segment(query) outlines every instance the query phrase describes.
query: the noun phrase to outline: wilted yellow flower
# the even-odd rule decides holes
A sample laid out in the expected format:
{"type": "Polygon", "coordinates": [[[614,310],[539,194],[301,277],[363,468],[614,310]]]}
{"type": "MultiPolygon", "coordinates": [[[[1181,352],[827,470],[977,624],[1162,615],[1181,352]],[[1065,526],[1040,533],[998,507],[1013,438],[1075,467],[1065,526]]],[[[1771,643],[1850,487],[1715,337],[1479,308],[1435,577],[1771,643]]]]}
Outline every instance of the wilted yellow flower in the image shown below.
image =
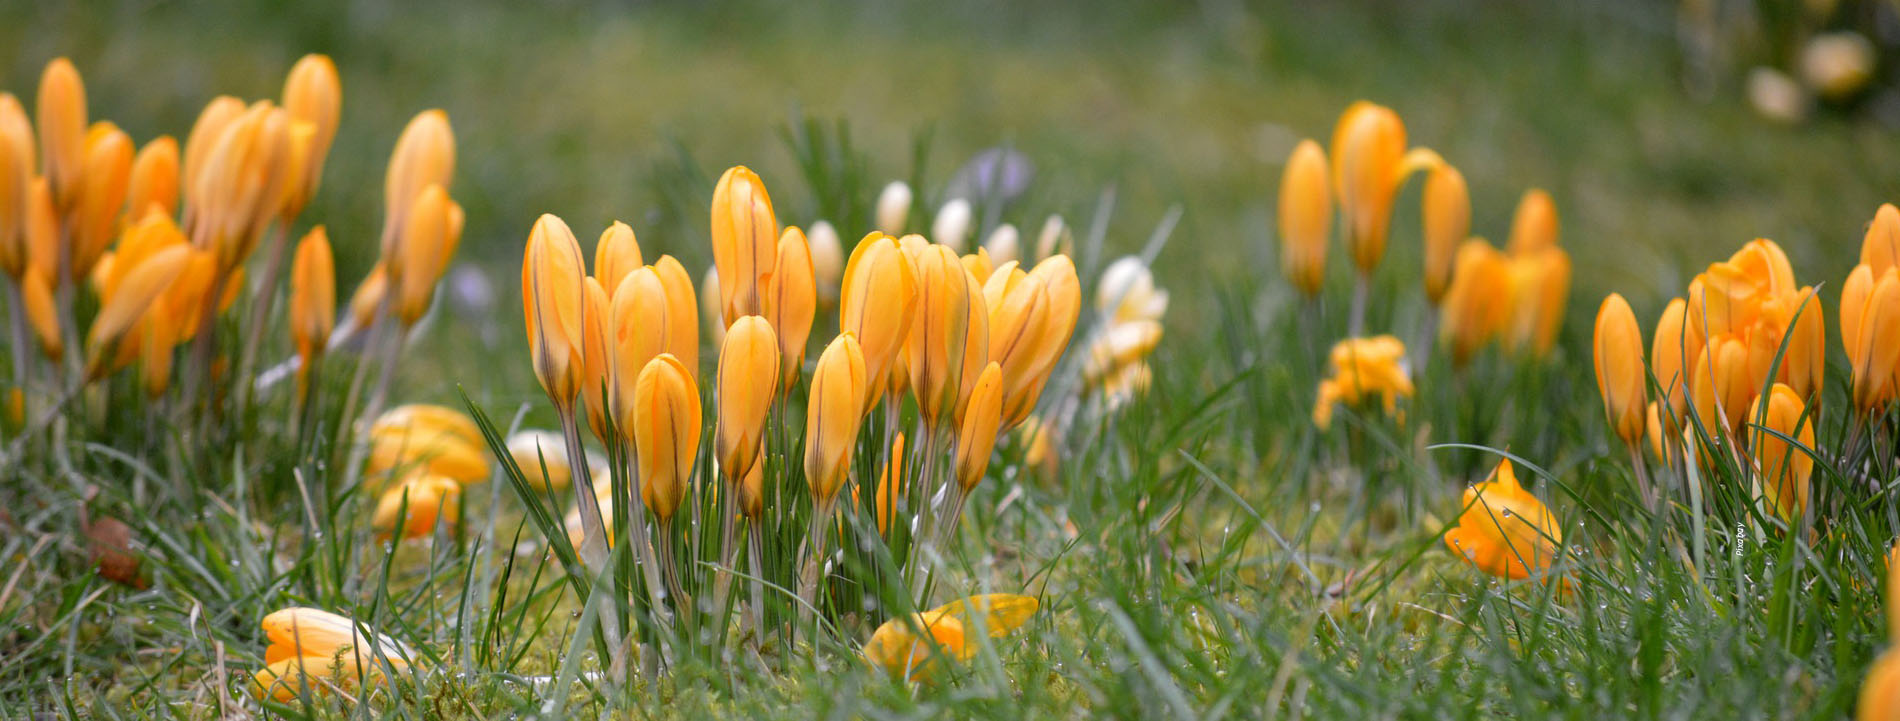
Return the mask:
{"type": "Polygon", "coordinates": [[[865,358],[854,335],[847,330],[832,341],[821,355],[813,372],[807,410],[805,470],[814,500],[820,508],[828,507],[845,480],[865,410],[864,397],[868,394],[865,358]]]}
{"type": "Polygon", "coordinates": [[[976,380],[960,425],[956,449],[956,478],[965,493],[974,488],[984,476],[1002,423],[1002,374],[1000,365],[992,360],[976,380]]]}
{"type": "Polygon", "coordinates": [[[425,111],[412,118],[398,138],[387,168],[384,188],[385,218],[381,236],[382,257],[387,261],[398,254],[396,246],[402,241],[411,208],[429,185],[440,185],[445,191],[450,189],[456,160],[455,138],[446,113],[438,109],[425,111]]]}
{"type": "Polygon", "coordinates": [[[777,394],[780,358],[778,341],[770,324],[760,316],[746,316],[735,321],[727,332],[719,359],[717,392],[718,412],[717,443],[722,474],[736,484],[744,479],[760,452],[765,425],[777,394]]]}
{"type": "Polygon", "coordinates": [[[584,303],[583,264],[577,241],[565,222],[550,214],[543,214],[536,222],[525,247],[522,274],[522,288],[529,348],[537,378],[558,408],[569,409],[580,390],[584,360],[582,315],[584,303]]]}
{"type": "Polygon", "coordinates": [[[1367,398],[1375,395],[1380,398],[1384,412],[1389,416],[1398,417],[1397,399],[1412,397],[1415,391],[1410,378],[1403,344],[1394,336],[1382,335],[1368,338],[1348,338],[1334,345],[1329,358],[1332,375],[1320,382],[1313,417],[1315,424],[1323,430],[1330,427],[1334,406],[1340,404],[1357,405],[1367,398]]]}
{"type": "Polygon", "coordinates": [[[323,225],[317,225],[297,244],[290,271],[287,319],[294,344],[300,357],[304,359],[304,368],[308,368],[312,361],[323,353],[335,323],[336,309],[333,254],[323,225]]]}
{"type": "Polygon", "coordinates": [[[1286,163],[1280,186],[1278,213],[1282,271],[1291,283],[1308,297],[1317,296],[1323,283],[1333,215],[1331,185],[1329,181],[1325,154],[1316,142],[1308,138],[1297,145],[1286,163]]]}
{"type": "Polygon", "coordinates": [[[686,494],[699,448],[701,428],[701,412],[697,388],[692,375],[677,358],[669,354],[662,354],[649,362],[639,375],[634,390],[633,438],[643,501],[662,523],[668,522],[686,494]]]}
{"type": "Polygon", "coordinates": [[[1470,236],[1471,208],[1467,184],[1462,174],[1452,165],[1441,163],[1434,166],[1426,177],[1422,202],[1424,252],[1423,257],[1425,291],[1428,302],[1434,306],[1438,305],[1450,286],[1455,252],[1470,236]]]}
{"type": "Polygon", "coordinates": [[[59,57],[49,62],[43,71],[38,89],[36,112],[39,143],[43,164],[42,174],[48,179],[57,202],[61,208],[71,207],[82,178],[89,122],[84,85],[79,73],[67,58],[59,57]]]}
{"type": "Polygon", "coordinates": [[[779,239],[774,273],[767,279],[766,292],[769,300],[766,318],[770,323],[779,344],[781,379],[780,389],[787,394],[797,383],[818,304],[818,291],[814,274],[811,250],[804,233],[797,228],[788,226],[779,239]]]}
{"type": "Polygon", "coordinates": [[[914,314],[917,281],[910,258],[890,236],[873,233],[860,241],[846,265],[840,304],[840,331],[851,333],[861,348],[869,391],[860,399],[866,412],[882,397],[892,367],[907,338],[914,314]]]}
{"type": "Polygon", "coordinates": [[[714,259],[721,281],[724,325],[729,326],[740,317],[763,314],[763,292],[760,285],[774,270],[780,231],[769,196],[761,179],[750,168],[735,166],[723,174],[714,190],[711,213],[711,234],[714,259]]]}
{"type": "Polygon", "coordinates": [[[332,688],[347,690],[357,688],[360,681],[377,682],[386,669],[398,671],[408,668],[417,656],[409,647],[340,615],[312,608],[291,607],[266,615],[260,624],[270,642],[265,652],[265,666],[254,674],[254,689],[261,700],[267,698],[283,704],[293,701],[306,692],[323,693],[332,688]]]}
{"type": "Polygon", "coordinates": [[[432,300],[436,285],[459,244],[465,217],[461,206],[453,201],[442,186],[433,184],[426,187],[415,200],[404,226],[403,237],[395,257],[386,259],[389,271],[398,284],[395,308],[399,320],[406,326],[413,325],[427,310],[432,300]]]}
{"type": "Polygon", "coordinates": [[[1626,300],[1619,294],[1611,293],[1602,303],[1597,314],[1593,346],[1596,377],[1608,421],[1614,432],[1627,444],[1638,444],[1643,436],[1646,410],[1646,368],[1643,361],[1641,332],[1634,315],[1626,300]]]}
{"type": "Polygon", "coordinates": [[[459,521],[461,485],[453,479],[424,472],[409,475],[382,493],[375,508],[372,525],[379,535],[386,537],[394,535],[404,539],[423,537],[432,534],[439,523],[446,527],[452,527],[459,521]],[[398,534],[397,525],[399,518],[402,524],[398,534]]]}
{"type": "Polygon", "coordinates": [[[1814,418],[1805,416],[1807,409],[1799,394],[1785,384],[1775,383],[1767,397],[1759,397],[1748,410],[1747,421],[1752,424],[1749,445],[1757,473],[1757,493],[1768,510],[1791,524],[1798,520],[1806,508],[1813,460],[1809,454],[1814,448],[1814,418]],[[1784,437],[1797,440],[1802,448],[1793,447],[1784,437]]]}
{"type": "Polygon", "coordinates": [[[149,142],[139,150],[133,161],[126,197],[126,217],[141,218],[150,210],[157,208],[167,215],[174,215],[178,207],[181,180],[179,149],[175,138],[162,135],[149,142]]]}
{"type": "Polygon", "coordinates": [[[1010,594],[992,594],[969,597],[905,618],[894,618],[881,625],[862,648],[865,658],[873,668],[883,670],[894,679],[926,680],[937,672],[939,654],[953,662],[966,662],[978,649],[972,641],[972,634],[986,633],[990,638],[1001,638],[1023,625],[1039,609],[1039,602],[1033,597],[1010,594]]]}
{"type": "Polygon", "coordinates": [[[599,237],[595,250],[593,275],[610,297],[618,288],[621,282],[628,274],[645,265],[639,245],[632,229],[623,222],[615,221],[599,237]]]}
{"type": "Polygon", "coordinates": [[[302,211],[319,187],[324,166],[340,120],[341,88],[337,70],[329,57],[317,53],[301,57],[287,75],[282,94],[282,103],[292,120],[309,126],[309,135],[295,164],[299,172],[290,180],[281,212],[287,217],[294,217],[302,211]]]}
{"type": "Polygon", "coordinates": [[[1544,575],[1555,558],[1562,541],[1562,530],[1556,518],[1543,503],[1519,484],[1509,459],[1500,462],[1490,479],[1467,488],[1463,498],[1463,508],[1457,525],[1445,533],[1444,540],[1448,548],[1486,573],[1515,580],[1544,575]]]}

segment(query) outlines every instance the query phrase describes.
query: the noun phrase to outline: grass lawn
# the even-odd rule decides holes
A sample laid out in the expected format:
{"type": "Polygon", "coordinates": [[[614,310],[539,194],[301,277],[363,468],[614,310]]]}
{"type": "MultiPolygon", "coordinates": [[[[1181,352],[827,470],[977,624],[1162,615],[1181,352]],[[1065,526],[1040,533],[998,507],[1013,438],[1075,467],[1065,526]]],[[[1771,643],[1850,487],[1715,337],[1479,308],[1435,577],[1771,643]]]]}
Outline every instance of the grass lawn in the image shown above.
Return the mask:
{"type": "MultiPolygon", "coordinates": [[[[600,680],[591,619],[509,482],[469,486],[461,529],[390,546],[368,529],[375,497],[339,487],[346,470],[301,455],[285,393],[265,397],[256,418],[223,421],[219,442],[106,401],[136,392],[129,377],[75,397],[51,437],[0,471],[0,718],[599,716],[621,701],[663,718],[1306,717],[1845,718],[1887,634],[1884,555],[1900,529],[1900,497],[1891,492],[1893,427],[1857,425],[1836,306],[1874,208],[1900,196],[1900,144],[1875,121],[1831,114],[1794,128],[1762,121],[1731,86],[1702,102],[1682,91],[1672,5],[1609,3],[1108,4],[976,2],[939,4],[525,5],[439,2],[255,7],[242,3],[0,4],[0,85],[30,106],[43,64],[65,54],[84,72],[92,117],[113,119],[137,141],[186,131],[211,96],[276,97],[288,66],[308,51],[330,54],[342,75],[343,116],[320,191],[302,218],[328,225],[342,298],[377,260],[385,164],[398,131],[420,109],[445,108],[456,132],[455,198],[466,210],[465,232],[438,309],[401,358],[391,402],[472,403],[499,427],[558,427],[531,366],[516,287],[524,240],[541,212],[564,216],[586,247],[610,220],[627,221],[648,257],[675,254],[696,279],[712,263],[706,207],[723,168],[748,164],[768,183],[782,224],[831,220],[849,243],[870,229],[877,190],[890,179],[911,180],[920,230],[964,161],[989,147],[1011,147],[1035,166],[1029,189],[999,215],[1032,238],[1052,212],[1074,226],[1086,337],[1097,276],[1176,220],[1151,266],[1172,300],[1146,394],[1069,432],[1052,477],[1023,463],[1026,437],[1008,433],[963,517],[936,600],[994,591],[1038,596],[1037,615],[935,684],[902,684],[863,670],[856,650],[879,619],[837,613],[839,633],[814,645],[683,659],[665,679],[618,690],[600,680]],[[1410,369],[1418,391],[1399,422],[1370,407],[1343,410],[1326,432],[1310,420],[1325,350],[1347,333],[1353,270],[1336,243],[1321,300],[1307,305],[1281,276],[1275,219],[1282,163],[1300,138],[1329,139],[1340,111],[1362,97],[1397,110],[1413,144],[1432,147],[1469,180],[1474,233],[1503,243],[1520,193],[1539,186],[1554,196],[1575,275],[1555,350],[1534,361],[1487,349],[1460,371],[1440,351],[1410,369]],[[1825,307],[1829,358],[1817,429],[1813,532],[1778,530],[1750,501],[1750,471],[1721,459],[1676,482],[1664,512],[1645,511],[1625,446],[1607,429],[1592,367],[1592,320],[1606,292],[1626,295],[1645,331],[1696,274],[1757,236],[1775,239],[1825,307]],[[260,711],[248,678],[264,661],[263,615],[294,604],[339,610],[418,647],[430,668],[352,704],[337,697],[260,711]],[[1462,562],[1442,543],[1468,485],[1482,480],[1504,452],[1561,523],[1560,584],[1497,580],[1462,562]],[[125,521],[147,584],[135,590],[98,577],[85,528],[103,516],[125,521]],[[1853,440],[1885,450],[1854,466],[1833,451],[1853,440]],[[828,178],[800,166],[800,146],[830,153],[828,178]]],[[[1419,187],[1399,192],[1389,252],[1371,281],[1366,327],[1417,344],[1427,318],[1420,283],[1419,187]]],[[[343,355],[318,392],[343,394],[355,359],[343,355]]],[[[263,343],[268,359],[293,352],[280,330],[263,343]]]]}

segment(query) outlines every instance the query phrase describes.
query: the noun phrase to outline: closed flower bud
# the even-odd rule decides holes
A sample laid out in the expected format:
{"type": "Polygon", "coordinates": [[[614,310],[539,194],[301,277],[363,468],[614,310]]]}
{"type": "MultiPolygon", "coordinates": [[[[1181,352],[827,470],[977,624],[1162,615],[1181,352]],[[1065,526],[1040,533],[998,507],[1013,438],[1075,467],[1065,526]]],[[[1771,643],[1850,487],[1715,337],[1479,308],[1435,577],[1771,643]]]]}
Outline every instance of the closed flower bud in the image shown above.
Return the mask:
{"type": "Polygon", "coordinates": [[[1408,170],[1406,131],[1398,115],[1388,108],[1360,100],[1350,106],[1336,125],[1332,147],[1331,170],[1352,257],[1361,273],[1370,273],[1378,264],[1384,253],[1394,198],[1408,170]]]}
{"type": "Polygon", "coordinates": [[[723,297],[716,267],[708,267],[702,277],[697,295],[700,305],[698,312],[704,316],[709,337],[714,345],[722,345],[726,325],[722,308],[723,297]]]}
{"type": "MultiPolygon", "coordinates": [[[[1856,408],[1864,414],[1874,413],[1885,407],[1896,395],[1895,374],[1900,362],[1900,269],[1888,269],[1870,289],[1858,290],[1853,277],[1843,289],[1842,312],[1844,326],[1850,318],[1849,308],[1855,307],[1855,299],[1849,297],[1850,293],[1864,293],[1865,300],[1857,302],[1858,310],[1850,315],[1856,320],[1852,344],[1848,346],[1853,380],[1853,397],[1856,408]]],[[[1843,327],[1843,338],[1849,337],[1849,330],[1843,327]]],[[[1863,275],[1858,267],[1855,276],[1863,275]]],[[[1868,285],[1864,280],[1859,285],[1868,285]]]]}
{"type": "Polygon", "coordinates": [[[358,328],[367,328],[376,321],[375,315],[381,306],[388,289],[388,278],[384,263],[378,262],[358,285],[351,298],[349,308],[352,323],[358,328]]]}
{"type": "Polygon", "coordinates": [[[612,438],[607,423],[611,406],[611,375],[614,368],[613,337],[607,295],[598,280],[587,276],[583,281],[583,311],[582,334],[583,369],[580,396],[586,410],[586,419],[595,437],[606,443],[612,438]]]}
{"type": "Polygon", "coordinates": [[[65,347],[58,319],[55,301],[49,282],[44,274],[35,269],[28,269],[22,280],[22,303],[27,321],[38,341],[41,349],[47,358],[56,361],[63,355],[65,347]]]}
{"type": "Polygon", "coordinates": [[[1646,408],[1646,381],[1641,332],[1634,315],[1627,302],[1621,295],[1612,293],[1602,303],[1597,314],[1593,345],[1596,377],[1608,421],[1615,433],[1627,444],[1638,444],[1643,436],[1646,408]]]}
{"type": "Polygon", "coordinates": [[[59,217],[49,182],[44,178],[35,178],[29,182],[25,199],[26,203],[23,232],[25,238],[27,273],[40,273],[48,283],[57,280],[62,243],[59,217]]]}
{"type": "Polygon", "coordinates": [[[1471,208],[1466,181],[1456,168],[1448,164],[1441,164],[1434,167],[1427,175],[1423,191],[1423,220],[1425,291],[1428,302],[1435,306],[1439,304],[1450,284],[1453,260],[1457,248],[1470,234],[1471,208]]]}
{"type": "Polygon", "coordinates": [[[764,310],[761,282],[773,272],[780,229],[769,196],[761,179],[749,168],[738,166],[725,171],[714,191],[711,212],[711,234],[714,259],[721,281],[723,326],[728,326],[742,316],[761,314],[764,310]]]}
{"type": "Polygon", "coordinates": [[[830,308],[837,302],[843,270],[845,256],[838,233],[829,222],[820,220],[813,224],[807,233],[811,256],[812,268],[821,308],[830,308]]]}
{"type": "Polygon", "coordinates": [[[865,358],[856,339],[848,330],[832,341],[821,355],[814,369],[807,409],[805,471],[813,499],[820,508],[826,508],[832,502],[846,477],[864,415],[867,378],[865,358]]]}
{"type": "Polygon", "coordinates": [[[901,431],[895,434],[887,461],[876,488],[873,503],[876,521],[880,536],[889,537],[891,521],[898,503],[897,498],[902,495],[905,482],[904,470],[905,436],[901,431]]]}
{"type": "Polygon", "coordinates": [[[911,188],[902,181],[892,181],[881,190],[875,206],[875,222],[878,231],[891,236],[902,235],[906,227],[913,196],[911,188]]]}
{"type": "Polygon", "coordinates": [[[115,346],[180,274],[190,257],[190,249],[183,246],[173,246],[156,252],[128,270],[111,295],[103,300],[100,312],[94,319],[87,338],[87,378],[94,379],[101,377],[108,369],[106,365],[115,346]]]}
{"type": "Polygon", "coordinates": [[[633,393],[638,376],[653,358],[669,351],[669,338],[677,332],[663,280],[653,267],[643,267],[630,272],[612,294],[608,322],[609,336],[613,345],[613,369],[610,375],[613,417],[622,434],[632,434],[635,409],[633,393]]]}
{"type": "Polygon", "coordinates": [[[1707,350],[1701,355],[1689,380],[1690,398],[1698,421],[1709,436],[1723,436],[1740,429],[1751,396],[1762,386],[1751,374],[1748,348],[1744,340],[1730,334],[1710,339],[1707,350]]]}
{"type": "Polygon", "coordinates": [[[982,290],[977,287],[953,250],[941,245],[925,245],[915,257],[918,301],[904,351],[909,384],[916,396],[921,417],[933,428],[941,428],[951,421],[965,393],[962,386],[967,362],[986,360],[988,352],[988,321],[986,311],[979,322],[972,311],[982,307],[982,290]]]}
{"type": "Polygon", "coordinates": [[[699,327],[699,308],[690,276],[678,260],[669,255],[663,255],[652,266],[657,274],[667,297],[668,328],[664,349],[677,358],[693,377],[697,378],[700,346],[699,327]]]}
{"type": "Polygon", "coordinates": [[[178,144],[171,136],[161,136],[149,142],[139,150],[132,164],[125,211],[128,218],[141,218],[155,207],[167,215],[176,215],[180,191],[180,161],[178,144]]]}
{"type": "Polygon", "coordinates": [[[526,327],[534,371],[542,386],[558,408],[569,409],[580,391],[584,361],[582,316],[584,304],[583,263],[577,241],[566,224],[556,216],[545,214],[536,221],[525,248],[522,276],[522,288],[526,327]]]}
{"type": "Polygon", "coordinates": [[[1687,303],[1681,298],[1675,298],[1668,304],[1658,322],[1651,349],[1651,367],[1658,384],[1665,390],[1670,413],[1675,417],[1680,418],[1686,405],[1685,391],[1688,381],[1688,375],[1705,346],[1699,329],[1685,325],[1687,303]]]}
{"type": "Polygon", "coordinates": [[[37,161],[33,129],[17,99],[9,93],[0,93],[0,271],[17,280],[24,274],[27,261],[26,222],[29,188],[33,181],[37,161]]]}
{"type": "Polygon", "coordinates": [[[840,304],[840,329],[853,335],[861,349],[869,391],[860,399],[866,412],[878,402],[889,380],[889,375],[906,340],[913,319],[916,296],[916,276],[909,257],[892,237],[874,233],[861,240],[846,266],[840,304]]]}
{"type": "Polygon", "coordinates": [[[1879,207],[1864,236],[1860,254],[1860,263],[1868,265],[1876,276],[1900,263],[1900,209],[1888,202],[1879,207]]]}
{"type": "Polygon", "coordinates": [[[295,217],[308,203],[318,189],[328,153],[340,122],[341,94],[340,81],[335,66],[328,56],[311,53],[299,59],[287,76],[283,91],[282,104],[293,121],[306,124],[309,129],[309,135],[301,150],[296,164],[298,172],[289,182],[281,212],[287,217],[295,217]]]}
{"type": "Polygon", "coordinates": [[[738,320],[728,329],[719,358],[717,393],[718,424],[717,442],[721,470],[730,481],[737,483],[744,479],[759,454],[766,422],[777,394],[780,357],[779,342],[770,324],[760,316],[748,316],[738,320]]]}
{"type": "Polygon", "coordinates": [[[1757,399],[1748,411],[1747,420],[1751,425],[1749,448],[1758,475],[1756,492],[1763,499],[1765,508],[1789,524],[1797,522],[1806,508],[1813,460],[1810,454],[1814,446],[1814,427],[1816,419],[1807,415],[1807,409],[1800,395],[1787,385],[1776,383],[1768,394],[1757,399]],[[1783,438],[1794,438],[1801,447],[1793,446],[1783,438]]]}
{"type": "Polygon", "coordinates": [[[1004,223],[993,230],[988,239],[984,242],[983,247],[991,258],[1004,262],[1019,259],[1021,255],[1019,233],[1013,224],[1004,223]]]}
{"type": "MultiPolygon", "coordinates": [[[[243,100],[230,96],[218,96],[208,103],[198,116],[185,140],[181,180],[182,188],[194,193],[200,182],[213,151],[219,143],[228,127],[247,111],[243,100]]],[[[187,218],[186,225],[192,222],[187,218]]]]}
{"type": "MultiPolygon", "coordinates": [[[[1000,356],[992,342],[991,359],[1002,364],[1004,382],[1003,429],[1013,428],[1027,418],[1039,399],[1043,388],[1067,347],[1079,317],[1080,301],[1080,286],[1072,263],[1067,256],[1058,255],[1045,259],[1027,274],[1026,281],[1040,287],[1045,299],[1031,320],[1041,327],[1029,337],[1030,343],[1018,343],[1000,356]]],[[[992,310],[992,339],[997,337],[995,314],[992,310]]]]}
{"type": "Polygon", "coordinates": [[[386,172],[384,193],[385,215],[381,238],[382,253],[385,260],[396,255],[396,245],[402,240],[410,209],[427,186],[438,185],[450,190],[456,159],[455,138],[446,113],[438,109],[420,112],[405,126],[392,152],[386,172]]]}
{"type": "Polygon", "coordinates": [[[77,281],[85,278],[116,235],[123,216],[135,152],[130,138],[113,124],[101,122],[87,134],[80,179],[69,218],[71,279],[77,281]]]}
{"type": "Polygon", "coordinates": [[[1038,235],[1036,250],[1036,260],[1046,259],[1058,253],[1071,254],[1072,239],[1067,225],[1059,214],[1052,214],[1045,221],[1038,235]]]}
{"type": "Polygon", "coordinates": [[[701,430],[701,408],[696,385],[691,374],[679,360],[669,354],[663,354],[648,363],[635,382],[633,436],[643,501],[663,524],[669,521],[685,496],[697,457],[701,430]]]}
{"type": "MultiPolygon", "coordinates": [[[[973,212],[971,204],[964,198],[953,198],[945,203],[939,210],[933,222],[931,231],[932,239],[937,243],[944,245],[961,254],[966,246],[971,232],[973,221],[973,212]]],[[[896,235],[899,231],[885,231],[896,235]]]]}
{"type": "Polygon", "coordinates": [[[1456,526],[1445,533],[1444,542],[1453,552],[1485,572],[1498,577],[1519,580],[1543,575],[1554,561],[1562,542],[1562,529],[1556,518],[1543,503],[1519,484],[1509,460],[1501,461],[1491,479],[1467,488],[1463,498],[1463,509],[1456,526]]]}
{"type": "Polygon", "coordinates": [[[601,235],[596,245],[593,276],[610,295],[618,288],[620,283],[628,274],[645,265],[639,245],[632,229],[624,223],[615,220],[601,235]]]}
{"type": "Polygon", "coordinates": [[[251,106],[223,127],[197,175],[188,177],[188,194],[192,202],[191,218],[188,224],[195,245],[214,251],[220,273],[230,273],[247,258],[264,226],[278,213],[291,164],[287,160],[290,150],[289,121],[287,114],[265,101],[251,106]]]}
{"type": "Polygon", "coordinates": [[[779,344],[781,382],[780,391],[788,393],[798,380],[818,305],[818,293],[813,268],[811,249],[803,232],[789,225],[779,239],[774,272],[767,281],[768,311],[767,316],[779,344]]]}
{"type": "Polygon", "coordinates": [[[391,259],[390,270],[398,283],[395,307],[398,317],[405,326],[413,325],[429,309],[438,282],[459,244],[465,217],[461,207],[452,200],[442,186],[430,185],[423,190],[412,206],[409,218],[405,224],[398,255],[391,259]]]}
{"type": "Polygon", "coordinates": [[[1513,255],[1509,261],[1512,290],[1508,319],[1504,338],[1507,349],[1537,358],[1546,356],[1554,344],[1562,323],[1572,271],[1569,255],[1561,249],[1553,246],[1531,251],[1526,255],[1513,255]]]}
{"type": "Polygon", "coordinates": [[[312,360],[323,352],[335,324],[336,304],[333,254],[323,225],[317,225],[297,245],[290,270],[287,318],[295,348],[307,367],[312,360]]]}
{"type": "Polygon", "coordinates": [[[293,607],[271,613],[262,619],[261,627],[270,642],[264,653],[265,667],[254,673],[253,688],[260,699],[267,698],[280,703],[290,703],[306,695],[322,695],[334,689],[350,692],[361,681],[379,683],[385,668],[402,671],[416,658],[416,653],[407,646],[343,616],[313,608],[293,607]]]}
{"type": "Polygon", "coordinates": [[[1002,372],[999,364],[990,361],[976,380],[959,429],[956,456],[956,479],[966,493],[975,487],[983,478],[1002,423],[1002,372]]]}
{"type": "Polygon", "coordinates": [[[372,526],[379,535],[384,537],[399,536],[402,540],[429,536],[439,523],[445,527],[453,527],[459,522],[461,486],[454,480],[443,476],[420,473],[407,476],[399,483],[385,490],[379,498],[372,519],[372,526]]]}
{"type": "Polygon", "coordinates": [[[36,105],[37,126],[43,163],[43,175],[48,179],[57,203],[62,208],[71,207],[82,179],[89,123],[85,89],[79,73],[68,59],[61,57],[48,62],[41,75],[36,105]]]}
{"type": "Polygon", "coordinates": [[[1325,155],[1316,142],[1308,139],[1297,145],[1287,162],[1281,179],[1278,212],[1282,272],[1292,284],[1308,297],[1317,296],[1324,280],[1326,256],[1333,218],[1332,197],[1325,155]]]}
{"type": "Polygon", "coordinates": [[[1550,195],[1542,189],[1532,188],[1524,193],[1515,209],[1507,250],[1512,256],[1519,256],[1555,247],[1559,240],[1559,222],[1556,207],[1550,195]]]}

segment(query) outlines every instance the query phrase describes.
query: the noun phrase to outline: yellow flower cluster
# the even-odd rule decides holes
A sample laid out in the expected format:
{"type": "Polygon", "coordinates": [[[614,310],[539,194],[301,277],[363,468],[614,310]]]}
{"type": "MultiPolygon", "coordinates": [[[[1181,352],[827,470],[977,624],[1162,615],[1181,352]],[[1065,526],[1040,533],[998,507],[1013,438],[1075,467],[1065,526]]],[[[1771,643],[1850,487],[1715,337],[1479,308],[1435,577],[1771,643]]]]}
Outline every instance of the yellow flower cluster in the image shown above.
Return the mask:
{"type": "Polygon", "coordinates": [[[371,523],[379,534],[413,538],[431,534],[439,523],[451,527],[459,520],[461,490],[467,484],[485,482],[491,473],[483,438],[473,421],[461,412],[442,406],[415,404],[396,407],[374,420],[369,430],[371,449],[365,475],[382,488],[371,523]]]}

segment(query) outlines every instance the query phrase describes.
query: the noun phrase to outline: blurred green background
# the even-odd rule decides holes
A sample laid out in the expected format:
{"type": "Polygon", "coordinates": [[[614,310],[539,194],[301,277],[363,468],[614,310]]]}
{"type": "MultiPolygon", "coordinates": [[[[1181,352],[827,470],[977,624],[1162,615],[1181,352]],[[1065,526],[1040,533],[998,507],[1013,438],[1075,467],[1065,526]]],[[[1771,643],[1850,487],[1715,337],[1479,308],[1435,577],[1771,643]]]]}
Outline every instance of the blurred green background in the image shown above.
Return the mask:
{"type": "MultiPolygon", "coordinates": [[[[1603,292],[1624,291],[1646,321],[1704,265],[1757,235],[1783,242],[1803,283],[1836,286],[1877,203],[1895,197],[1899,151],[1889,129],[1853,113],[1834,113],[1793,128],[1761,120],[1726,79],[1704,100],[1685,93],[1675,4],[1386,2],[1267,5],[1210,0],[1194,3],[1073,2],[620,4],[616,3],[8,3],[0,17],[0,84],[29,100],[44,62],[68,54],[85,74],[94,117],[115,120],[141,142],[163,132],[180,135],[214,94],[275,98],[289,64],[306,51],[332,54],[345,82],[344,121],[309,221],[326,222],[339,249],[339,285],[347,290],[371,263],[385,159],[403,122],[422,108],[445,107],[457,131],[460,161],[454,193],[470,212],[462,260],[478,262],[493,282],[495,327],[482,332],[511,377],[528,375],[506,339],[519,332],[512,285],[521,241],[539,212],[566,217],[587,243],[612,218],[632,223],[650,257],[673,252],[697,272],[706,265],[704,198],[723,167],[748,163],[766,177],[785,223],[809,224],[817,207],[782,134],[793,118],[844,119],[867,160],[866,196],[888,179],[914,177],[914,145],[928,147],[919,202],[935,206],[945,179],[975,151],[1007,143],[1036,163],[1035,190],[1007,216],[1031,235],[1050,211],[1084,225],[1104,187],[1119,191],[1107,251],[1135,252],[1171,204],[1186,212],[1156,271],[1177,292],[1171,332],[1199,334],[1212,322],[1206,289],[1276,277],[1272,214],[1282,158],[1300,136],[1327,137],[1336,114],[1357,97],[1389,104],[1406,119],[1413,142],[1433,147],[1463,169],[1473,188],[1475,232],[1502,242],[1517,195],[1531,185],[1550,189],[1563,213],[1563,241],[1577,261],[1569,327],[1573,355],[1603,292]]],[[[1417,273],[1416,182],[1400,198],[1385,276],[1417,273]]],[[[841,227],[848,241],[868,229],[841,227]]]]}

